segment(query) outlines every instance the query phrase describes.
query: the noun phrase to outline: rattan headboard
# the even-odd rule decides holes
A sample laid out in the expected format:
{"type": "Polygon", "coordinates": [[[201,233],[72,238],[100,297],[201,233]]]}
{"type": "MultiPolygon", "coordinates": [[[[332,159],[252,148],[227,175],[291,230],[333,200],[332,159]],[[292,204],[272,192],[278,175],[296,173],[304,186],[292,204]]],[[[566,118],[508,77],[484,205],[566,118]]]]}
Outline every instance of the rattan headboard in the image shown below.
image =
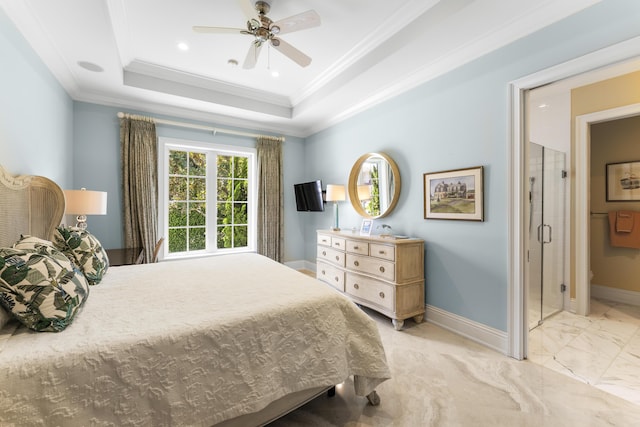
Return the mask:
{"type": "Polygon", "coordinates": [[[0,165],[0,212],[2,216],[0,223],[0,247],[10,246],[18,240],[21,234],[35,236],[45,239],[50,240],[55,228],[60,225],[63,218],[65,207],[65,200],[63,191],[56,183],[45,177],[28,175],[12,176],[0,165]]]}

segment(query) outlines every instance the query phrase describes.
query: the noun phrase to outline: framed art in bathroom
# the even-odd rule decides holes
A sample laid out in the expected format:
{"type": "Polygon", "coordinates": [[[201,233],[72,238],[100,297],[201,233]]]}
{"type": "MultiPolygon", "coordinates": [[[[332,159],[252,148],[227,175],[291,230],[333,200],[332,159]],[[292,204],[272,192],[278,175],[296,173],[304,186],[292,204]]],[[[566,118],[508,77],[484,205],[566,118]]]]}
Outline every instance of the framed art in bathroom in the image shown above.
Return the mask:
{"type": "Polygon", "coordinates": [[[633,161],[629,162],[610,163],[606,164],[606,202],[632,201],[640,201],[640,161],[633,161]]]}
{"type": "Polygon", "coordinates": [[[483,166],[430,173],[424,173],[424,219],[446,219],[480,221],[484,221],[483,204],[483,166]]]}

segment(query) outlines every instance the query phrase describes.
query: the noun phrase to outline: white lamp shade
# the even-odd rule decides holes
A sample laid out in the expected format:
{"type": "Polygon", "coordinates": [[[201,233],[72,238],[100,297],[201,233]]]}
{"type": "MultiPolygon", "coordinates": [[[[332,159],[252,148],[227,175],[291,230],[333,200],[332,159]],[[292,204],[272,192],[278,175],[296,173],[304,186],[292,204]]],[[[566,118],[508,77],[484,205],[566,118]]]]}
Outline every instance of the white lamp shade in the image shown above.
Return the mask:
{"type": "Polygon", "coordinates": [[[66,203],[65,214],[84,215],[106,215],[107,211],[107,192],[97,191],[91,191],[84,189],[80,190],[64,190],[66,203]]]}
{"type": "Polygon", "coordinates": [[[326,188],[326,201],[344,201],[346,198],[345,188],[344,185],[334,185],[328,184],[326,188]]]}
{"type": "Polygon", "coordinates": [[[362,201],[363,200],[367,200],[371,199],[371,186],[369,185],[358,185],[357,187],[358,199],[362,201]]]}

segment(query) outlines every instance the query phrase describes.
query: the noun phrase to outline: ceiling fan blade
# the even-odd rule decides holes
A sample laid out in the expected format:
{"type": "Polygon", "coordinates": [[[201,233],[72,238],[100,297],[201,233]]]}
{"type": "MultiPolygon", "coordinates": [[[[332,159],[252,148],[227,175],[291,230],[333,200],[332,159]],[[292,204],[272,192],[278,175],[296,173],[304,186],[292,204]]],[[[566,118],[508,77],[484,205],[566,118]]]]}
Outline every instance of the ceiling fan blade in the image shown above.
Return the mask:
{"type": "Polygon", "coordinates": [[[237,0],[237,2],[241,8],[244,14],[248,20],[256,20],[260,22],[258,11],[256,9],[252,0],[237,0]]]}
{"type": "Polygon", "coordinates": [[[236,28],[216,27],[202,26],[193,26],[192,28],[194,32],[198,33],[202,33],[233,34],[237,34],[245,32],[247,30],[236,28]]]}
{"type": "Polygon", "coordinates": [[[321,24],[320,16],[314,10],[310,10],[275,22],[271,25],[272,32],[275,26],[279,28],[278,34],[283,34],[301,30],[318,26],[321,24]]]}
{"type": "Polygon", "coordinates": [[[303,67],[307,66],[311,63],[312,59],[308,56],[291,45],[281,39],[277,38],[272,38],[271,41],[272,46],[286,56],[303,67]]]}
{"type": "Polygon", "coordinates": [[[250,69],[254,68],[257,62],[263,43],[259,42],[252,42],[246,56],[243,66],[244,69],[250,69]]]}

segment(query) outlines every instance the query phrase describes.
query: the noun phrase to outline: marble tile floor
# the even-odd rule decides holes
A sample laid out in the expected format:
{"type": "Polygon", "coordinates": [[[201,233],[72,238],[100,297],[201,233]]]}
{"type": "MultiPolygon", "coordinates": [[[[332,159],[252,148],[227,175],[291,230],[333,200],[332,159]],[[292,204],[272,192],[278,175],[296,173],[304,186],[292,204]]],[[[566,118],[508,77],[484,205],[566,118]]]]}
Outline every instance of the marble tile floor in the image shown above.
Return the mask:
{"type": "MultiPolygon", "coordinates": [[[[580,316],[567,312],[561,312],[549,318],[540,326],[531,331],[529,335],[529,344],[528,359],[533,362],[639,405],[640,405],[640,307],[603,300],[591,299],[591,313],[588,317],[580,316]]],[[[639,419],[636,425],[640,425],[639,419]]]]}
{"type": "Polygon", "coordinates": [[[283,418],[272,423],[269,427],[374,427],[503,426],[627,426],[640,425],[640,406],[536,363],[527,360],[518,361],[430,323],[417,324],[407,320],[404,331],[395,331],[387,318],[372,311],[366,310],[378,324],[393,378],[380,385],[377,390],[382,402],[378,407],[368,406],[366,398],[353,395],[353,382],[349,380],[338,389],[335,397],[321,396],[283,418]]]}

